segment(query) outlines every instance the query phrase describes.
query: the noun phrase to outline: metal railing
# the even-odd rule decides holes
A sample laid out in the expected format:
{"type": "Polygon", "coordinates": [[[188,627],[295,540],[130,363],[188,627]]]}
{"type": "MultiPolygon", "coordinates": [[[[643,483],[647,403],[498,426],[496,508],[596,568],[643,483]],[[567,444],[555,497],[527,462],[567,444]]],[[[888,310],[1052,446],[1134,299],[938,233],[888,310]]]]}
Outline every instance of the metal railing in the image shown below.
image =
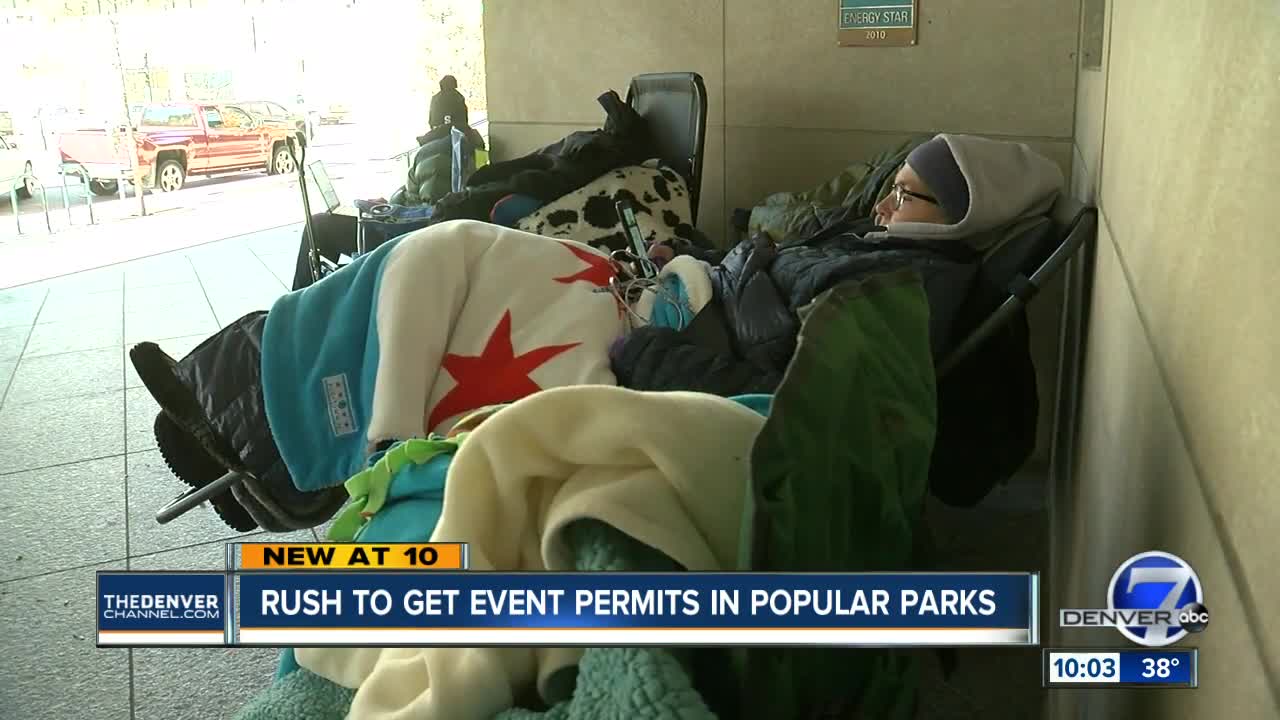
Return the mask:
{"type": "Polygon", "coordinates": [[[53,231],[49,214],[45,188],[35,175],[29,172],[25,172],[16,179],[10,189],[9,195],[18,235],[23,234],[18,206],[17,192],[20,184],[24,187],[28,186],[28,180],[38,186],[47,228],[51,235],[53,231]]]}
{"type": "Polygon", "coordinates": [[[69,200],[69,192],[66,178],[68,174],[78,176],[82,181],[88,212],[90,225],[96,225],[93,208],[93,195],[90,178],[87,170],[82,166],[76,163],[63,163],[60,168],[60,172],[62,179],[62,196],[64,208],[66,212],[68,224],[72,224],[71,204],[69,200]]]}

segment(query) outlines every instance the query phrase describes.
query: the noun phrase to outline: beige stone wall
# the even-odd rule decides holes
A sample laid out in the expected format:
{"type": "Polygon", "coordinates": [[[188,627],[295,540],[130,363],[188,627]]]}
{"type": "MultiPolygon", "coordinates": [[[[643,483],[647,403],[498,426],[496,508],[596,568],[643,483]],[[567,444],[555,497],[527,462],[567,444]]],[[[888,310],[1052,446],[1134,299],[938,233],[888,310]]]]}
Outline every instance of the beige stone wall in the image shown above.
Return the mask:
{"type": "Polygon", "coordinates": [[[593,98],[610,87],[624,93],[627,79],[642,72],[690,70],[702,73],[710,95],[704,188],[704,230],[718,238],[731,208],[751,206],[768,192],[816,185],[863,156],[894,143],[905,133],[940,131],[983,133],[1028,140],[1070,168],[1079,0],[932,2],[921,8],[919,46],[904,48],[840,48],[835,45],[835,3],[824,0],[698,0],[638,0],[623,3],[558,0],[554,4],[541,2],[489,2],[484,11],[491,131],[505,151],[518,154],[574,129],[598,127],[603,117],[593,98]]]}
{"type": "MultiPolygon", "coordinates": [[[[1101,218],[1085,374],[1081,438],[1075,474],[1061,490],[1066,501],[1054,508],[1055,534],[1064,541],[1055,559],[1065,589],[1054,598],[1069,607],[1098,607],[1116,565],[1135,552],[1158,548],[1183,556],[1199,572],[1212,618],[1209,629],[1191,643],[1202,648],[1201,689],[1191,693],[1058,693],[1054,718],[1280,718],[1280,625],[1274,618],[1280,584],[1276,468],[1280,463],[1280,387],[1280,326],[1275,319],[1280,299],[1280,203],[1274,201],[1280,170],[1280,3],[1261,0],[1149,3],[1109,1],[1102,68],[1079,71],[1073,192],[1098,204],[1101,218]]],[[[1052,642],[1078,644],[1089,637],[1050,631],[1052,642]]],[[[1103,631],[1093,639],[1099,644],[1115,644],[1117,637],[1103,631]]]]}
{"type": "MultiPolygon", "coordinates": [[[[829,178],[849,164],[896,143],[912,133],[942,131],[986,134],[1028,142],[1071,171],[1079,0],[939,0],[921,4],[918,46],[899,48],[837,48],[835,0],[634,0],[628,1],[485,2],[484,21],[490,128],[496,159],[522,154],[575,130],[599,127],[604,117],[594,98],[611,87],[623,95],[630,76],[646,72],[690,70],[702,74],[710,97],[699,225],[713,240],[722,240],[731,209],[752,206],[771,191],[807,189],[829,178]]],[[[1055,284],[1033,305],[1034,345],[1042,399],[1041,441],[1034,462],[1046,460],[1055,376],[1061,286],[1055,284]]]]}

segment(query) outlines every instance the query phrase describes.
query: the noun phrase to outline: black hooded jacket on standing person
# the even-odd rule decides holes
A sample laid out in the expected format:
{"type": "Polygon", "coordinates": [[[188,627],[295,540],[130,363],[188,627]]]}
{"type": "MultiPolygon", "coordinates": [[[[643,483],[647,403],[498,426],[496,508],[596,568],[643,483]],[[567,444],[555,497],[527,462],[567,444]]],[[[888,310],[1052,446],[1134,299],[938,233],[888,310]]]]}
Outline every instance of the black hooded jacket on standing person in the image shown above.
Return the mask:
{"type": "Polygon", "coordinates": [[[433,130],[444,124],[448,117],[450,124],[461,128],[469,126],[468,110],[464,96],[457,89],[457,81],[452,75],[446,75],[440,82],[440,91],[431,97],[429,115],[429,128],[433,130]]]}

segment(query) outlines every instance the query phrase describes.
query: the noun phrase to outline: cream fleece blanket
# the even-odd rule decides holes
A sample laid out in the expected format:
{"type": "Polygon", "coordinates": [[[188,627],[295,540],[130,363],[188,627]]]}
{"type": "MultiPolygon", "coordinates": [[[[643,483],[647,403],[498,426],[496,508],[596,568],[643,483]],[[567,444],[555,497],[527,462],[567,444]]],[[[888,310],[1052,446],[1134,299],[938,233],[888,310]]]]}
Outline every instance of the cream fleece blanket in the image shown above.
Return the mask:
{"type": "MultiPolygon", "coordinates": [[[[432,540],[469,542],[473,570],[535,571],[572,569],[561,531],[575,519],[596,518],[653,547],[692,571],[735,570],[751,448],[765,418],[730,400],[697,393],[646,393],[611,386],[576,386],[543,391],[512,404],[485,421],[460,448],[447,477],[443,513],[432,540]]],[[[299,648],[295,654],[300,665],[340,685],[356,689],[349,717],[361,720],[489,720],[534,682],[545,699],[549,675],[577,662],[582,649],[465,648],[299,648]]]]}

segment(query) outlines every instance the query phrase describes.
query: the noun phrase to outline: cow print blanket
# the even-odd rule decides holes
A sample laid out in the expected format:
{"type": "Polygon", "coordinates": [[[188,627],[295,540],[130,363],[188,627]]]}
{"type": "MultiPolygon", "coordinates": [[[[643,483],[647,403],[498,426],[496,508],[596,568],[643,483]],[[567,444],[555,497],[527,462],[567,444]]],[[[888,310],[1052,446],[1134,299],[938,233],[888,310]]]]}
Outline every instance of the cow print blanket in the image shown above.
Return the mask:
{"type": "Polygon", "coordinates": [[[575,240],[606,251],[630,248],[614,205],[617,201],[628,200],[635,206],[637,224],[648,245],[691,238],[693,234],[689,194],[685,181],[677,172],[654,159],[640,165],[623,167],[609,172],[581,188],[549,203],[517,223],[518,229],[540,235],[575,240]]]}

